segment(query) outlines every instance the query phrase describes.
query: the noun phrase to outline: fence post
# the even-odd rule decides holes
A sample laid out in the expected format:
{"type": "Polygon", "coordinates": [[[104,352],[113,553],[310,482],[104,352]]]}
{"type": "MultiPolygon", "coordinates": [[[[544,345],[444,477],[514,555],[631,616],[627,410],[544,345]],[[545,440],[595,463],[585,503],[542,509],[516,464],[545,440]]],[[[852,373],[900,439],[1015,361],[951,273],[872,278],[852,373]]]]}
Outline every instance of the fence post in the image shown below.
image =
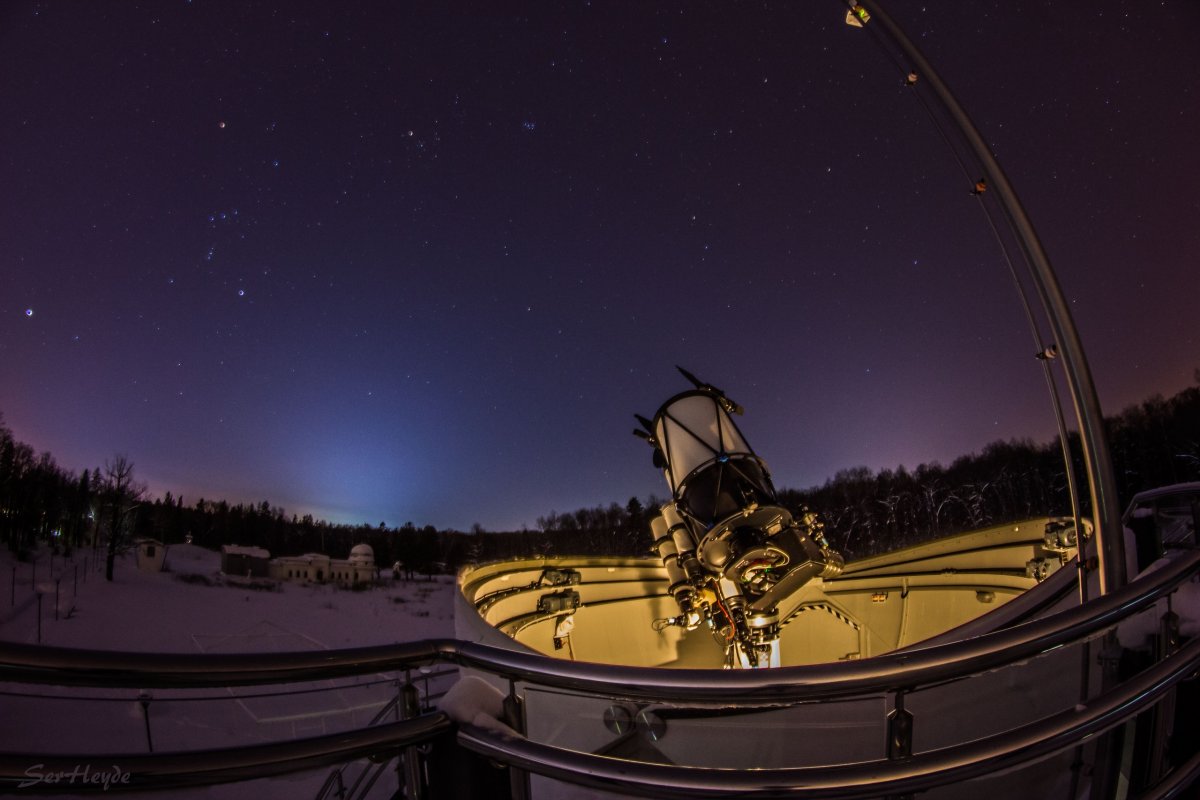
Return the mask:
{"type": "Polygon", "coordinates": [[[153,749],[149,716],[149,708],[152,697],[150,690],[142,690],[139,694],[138,699],[143,711],[148,750],[153,753],[153,749]]]}
{"type": "MultiPolygon", "coordinates": [[[[1149,786],[1157,785],[1170,771],[1170,765],[1167,757],[1168,749],[1176,723],[1178,696],[1178,688],[1171,688],[1146,716],[1151,720],[1150,743],[1150,757],[1146,781],[1149,786]]],[[[1167,596],[1168,609],[1160,619],[1160,625],[1156,643],[1156,660],[1160,661],[1169,657],[1179,650],[1181,645],[1180,622],[1179,616],[1172,610],[1172,595],[1167,596]]]]}
{"type": "Polygon", "coordinates": [[[55,579],[55,621],[59,621],[60,588],[61,577],[55,579]]]}
{"type": "MultiPolygon", "coordinates": [[[[509,692],[503,703],[504,723],[525,735],[527,729],[523,699],[517,693],[515,680],[509,679],[509,692]]],[[[514,765],[510,765],[509,770],[510,789],[513,800],[529,800],[531,796],[530,774],[527,770],[519,769],[514,765]]]]}
{"type": "MultiPolygon", "coordinates": [[[[1123,800],[1129,796],[1130,779],[1136,730],[1136,721],[1131,719],[1122,724],[1109,730],[1097,738],[1095,757],[1096,765],[1093,771],[1091,797],[1109,800],[1123,800]]],[[[1120,682],[1119,668],[1123,649],[1114,629],[1110,629],[1100,641],[1101,691],[1110,688],[1120,682]]]]}
{"type": "MultiPolygon", "coordinates": [[[[408,746],[402,751],[401,760],[404,768],[405,796],[408,800],[423,800],[426,796],[421,767],[420,754],[414,746],[408,746]]],[[[403,719],[411,719],[420,715],[420,699],[418,689],[409,679],[401,689],[401,711],[403,719]]]]}
{"type": "MultiPolygon", "coordinates": [[[[887,758],[890,761],[904,760],[912,757],[913,731],[913,714],[904,707],[904,698],[905,690],[901,689],[895,692],[894,699],[894,708],[887,714],[887,758]]],[[[912,800],[913,795],[912,794],[891,795],[888,800],[912,800]]]]}

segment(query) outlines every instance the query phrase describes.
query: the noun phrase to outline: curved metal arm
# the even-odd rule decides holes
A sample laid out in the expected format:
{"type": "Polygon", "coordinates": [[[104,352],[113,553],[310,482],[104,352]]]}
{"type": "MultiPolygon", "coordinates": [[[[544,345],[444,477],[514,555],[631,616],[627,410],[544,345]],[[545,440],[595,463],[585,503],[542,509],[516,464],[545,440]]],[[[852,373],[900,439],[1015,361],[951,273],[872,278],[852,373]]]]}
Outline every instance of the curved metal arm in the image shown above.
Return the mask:
{"type": "Polygon", "coordinates": [[[1193,639],[1176,654],[1083,706],[1076,706],[1023,727],[974,741],[917,754],[907,759],[776,769],[721,769],[626,761],[554,747],[520,738],[508,738],[480,729],[461,725],[458,740],[463,746],[486,757],[571,783],[644,796],[680,798],[775,797],[838,798],[846,800],[910,794],[1002,771],[1074,746],[1082,739],[1107,731],[1151,706],[1179,681],[1192,675],[1200,661],[1200,639],[1193,639]]]}
{"type": "Polygon", "coordinates": [[[933,90],[956,124],[984,169],[989,188],[994,190],[1009,217],[1029,261],[1030,273],[1037,288],[1061,352],[1063,368],[1080,426],[1082,450],[1092,501],[1092,511],[1100,544],[1101,593],[1114,591],[1127,581],[1119,502],[1113,476],[1112,461],[1104,431],[1104,421],[1094,383],[1072,315],[1043,246],[1011,183],[973,122],[945,83],[920,50],[875,0],[860,0],[860,4],[870,12],[872,25],[880,25],[911,61],[912,65],[933,90]]]}

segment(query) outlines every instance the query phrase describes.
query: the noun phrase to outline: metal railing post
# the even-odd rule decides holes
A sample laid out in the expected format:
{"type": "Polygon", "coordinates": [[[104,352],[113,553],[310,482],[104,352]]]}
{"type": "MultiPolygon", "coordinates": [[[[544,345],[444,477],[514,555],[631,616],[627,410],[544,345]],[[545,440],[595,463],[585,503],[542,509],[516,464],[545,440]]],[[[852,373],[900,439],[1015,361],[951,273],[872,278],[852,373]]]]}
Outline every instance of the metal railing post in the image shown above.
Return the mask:
{"type": "MultiPolygon", "coordinates": [[[[423,800],[426,796],[421,755],[416,746],[408,746],[403,749],[401,757],[404,779],[404,796],[409,800],[423,800]]],[[[418,688],[409,680],[400,689],[401,702],[399,704],[402,719],[412,719],[420,716],[420,701],[418,688]]]]}
{"type": "Polygon", "coordinates": [[[144,690],[139,693],[138,700],[142,709],[148,749],[149,752],[154,752],[153,748],[149,715],[149,708],[152,697],[151,692],[144,690]]]}
{"type": "MultiPolygon", "coordinates": [[[[503,703],[503,715],[505,724],[517,731],[523,736],[527,734],[527,728],[524,711],[524,702],[517,692],[515,680],[509,680],[509,692],[503,703]]],[[[512,800],[528,800],[531,796],[530,775],[528,771],[509,764],[510,791],[512,800]]]]}
{"type": "MultiPolygon", "coordinates": [[[[1176,712],[1177,689],[1173,688],[1165,694],[1152,711],[1152,725],[1148,764],[1145,779],[1146,786],[1156,786],[1170,771],[1169,765],[1168,750],[1175,724],[1176,712]]],[[[1156,661],[1162,661],[1178,652],[1180,645],[1180,618],[1168,605],[1168,610],[1162,615],[1156,645],[1156,661]]]]}
{"type": "MultiPolygon", "coordinates": [[[[1123,800],[1129,796],[1132,753],[1134,743],[1135,725],[1132,720],[1105,732],[1097,741],[1095,749],[1095,762],[1090,797],[1094,800],[1123,800]]],[[[1120,684],[1120,663],[1123,650],[1114,629],[1109,631],[1101,641],[1098,658],[1101,668],[1101,692],[1107,691],[1120,684]]]]}
{"type": "MultiPolygon", "coordinates": [[[[894,692],[894,706],[887,716],[887,758],[891,761],[897,761],[911,758],[913,743],[913,714],[905,708],[904,701],[905,690],[901,689],[894,692]]],[[[913,795],[906,793],[899,795],[891,795],[887,800],[912,800],[913,795]]]]}

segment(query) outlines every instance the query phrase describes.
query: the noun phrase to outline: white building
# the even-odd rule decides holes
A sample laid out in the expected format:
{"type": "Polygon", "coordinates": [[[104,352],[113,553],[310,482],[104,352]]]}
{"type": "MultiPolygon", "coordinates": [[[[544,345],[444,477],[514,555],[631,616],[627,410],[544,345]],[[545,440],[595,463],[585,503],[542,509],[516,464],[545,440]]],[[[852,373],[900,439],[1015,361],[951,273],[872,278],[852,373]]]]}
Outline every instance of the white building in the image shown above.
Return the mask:
{"type": "Polygon", "coordinates": [[[271,559],[269,566],[269,577],[279,580],[322,583],[330,582],[346,586],[373,582],[376,572],[373,550],[367,543],[353,546],[347,559],[331,559],[328,555],[313,553],[296,556],[287,556],[271,559]]]}
{"type": "Polygon", "coordinates": [[[154,539],[139,539],[136,543],[137,565],[140,570],[157,572],[162,571],[167,548],[162,542],[154,539]]]}

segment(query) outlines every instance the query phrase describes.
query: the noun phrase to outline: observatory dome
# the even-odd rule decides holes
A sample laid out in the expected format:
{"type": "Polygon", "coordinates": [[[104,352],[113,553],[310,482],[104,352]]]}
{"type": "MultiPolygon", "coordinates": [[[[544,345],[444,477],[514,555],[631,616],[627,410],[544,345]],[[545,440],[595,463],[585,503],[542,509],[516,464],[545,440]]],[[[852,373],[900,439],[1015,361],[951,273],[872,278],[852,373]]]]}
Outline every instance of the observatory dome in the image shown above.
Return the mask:
{"type": "Polygon", "coordinates": [[[364,543],[356,545],[351,549],[348,560],[352,564],[370,566],[374,565],[374,555],[372,547],[364,543]]]}

